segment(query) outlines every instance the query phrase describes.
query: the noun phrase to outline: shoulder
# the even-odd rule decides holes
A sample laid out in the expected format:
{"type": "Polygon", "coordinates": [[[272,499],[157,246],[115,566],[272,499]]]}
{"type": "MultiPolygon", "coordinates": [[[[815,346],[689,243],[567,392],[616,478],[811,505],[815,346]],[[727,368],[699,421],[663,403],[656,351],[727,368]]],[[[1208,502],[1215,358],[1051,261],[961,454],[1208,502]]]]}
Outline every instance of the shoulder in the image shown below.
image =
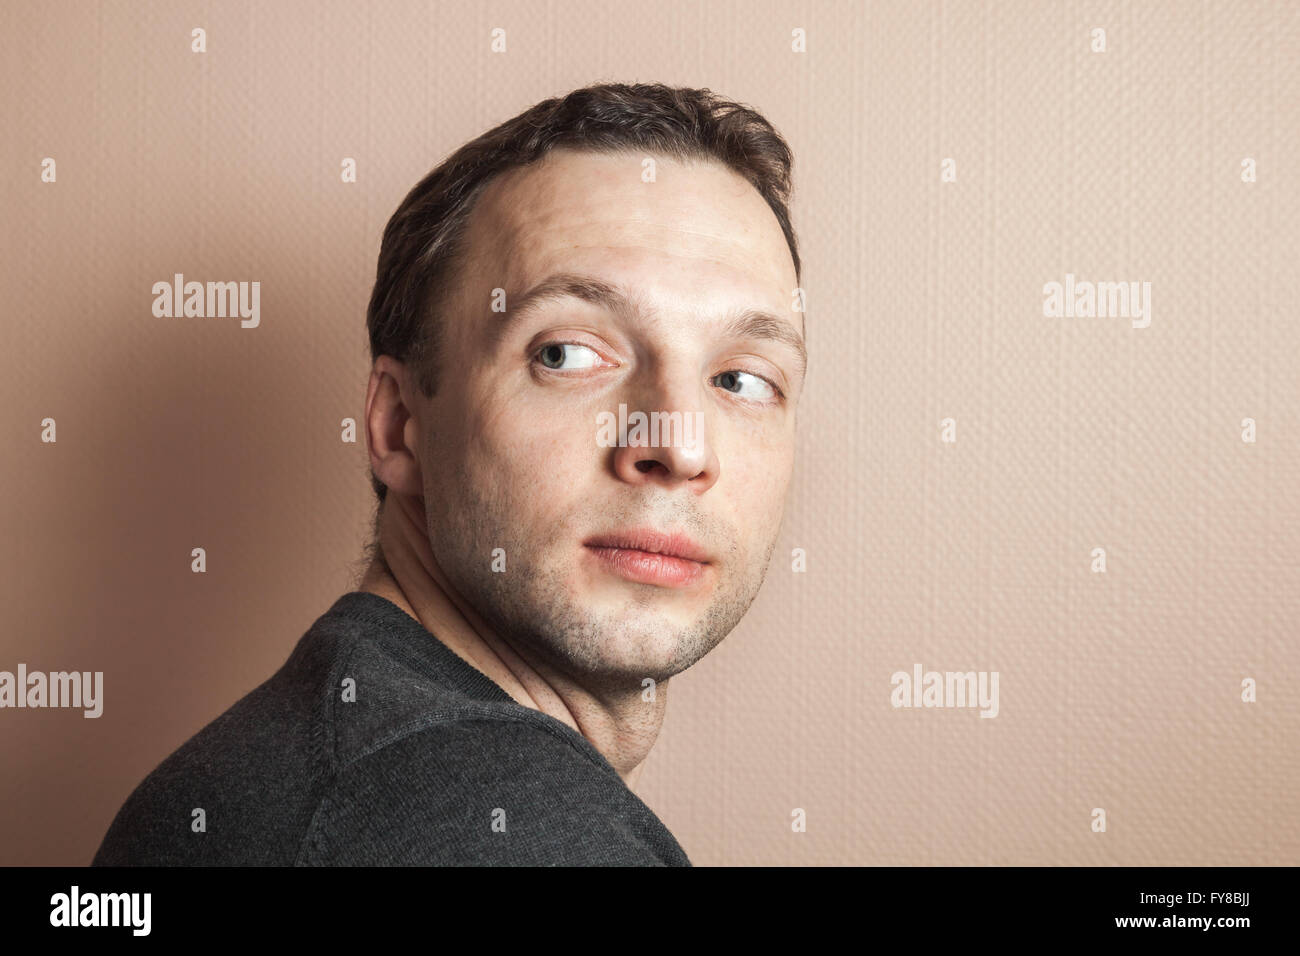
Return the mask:
{"type": "Polygon", "coordinates": [[[545,715],[516,712],[508,708],[486,705],[417,726],[338,767],[334,782],[320,803],[297,860],[305,865],[690,865],[663,824],[624,784],[610,765],[572,730],[545,715]]]}

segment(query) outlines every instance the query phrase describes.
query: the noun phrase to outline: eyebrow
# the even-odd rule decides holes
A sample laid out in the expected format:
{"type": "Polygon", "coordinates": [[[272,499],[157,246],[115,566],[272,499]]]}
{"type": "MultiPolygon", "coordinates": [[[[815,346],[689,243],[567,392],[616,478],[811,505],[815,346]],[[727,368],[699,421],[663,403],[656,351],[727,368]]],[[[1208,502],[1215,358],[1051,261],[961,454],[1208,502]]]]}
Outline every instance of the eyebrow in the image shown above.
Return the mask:
{"type": "MultiPolygon", "coordinates": [[[[568,298],[575,298],[588,302],[630,322],[642,314],[632,300],[612,285],[594,277],[561,272],[547,277],[522,294],[491,331],[494,343],[502,338],[510,326],[546,302],[568,298]]],[[[806,373],[807,353],[804,338],[790,323],[769,312],[756,309],[746,309],[730,315],[723,328],[723,334],[728,337],[769,340],[788,347],[798,355],[800,374],[806,373]]]]}

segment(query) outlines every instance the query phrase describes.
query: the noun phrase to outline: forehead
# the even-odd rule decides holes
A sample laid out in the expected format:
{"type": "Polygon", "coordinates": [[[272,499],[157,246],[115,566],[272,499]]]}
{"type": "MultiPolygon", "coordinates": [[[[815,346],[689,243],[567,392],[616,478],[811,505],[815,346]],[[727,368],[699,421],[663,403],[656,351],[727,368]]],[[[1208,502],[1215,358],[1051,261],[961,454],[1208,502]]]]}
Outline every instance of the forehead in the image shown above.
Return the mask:
{"type": "Polygon", "coordinates": [[[606,154],[563,149],[553,151],[536,165],[503,173],[484,190],[467,224],[466,251],[476,267],[471,273],[492,287],[499,286],[518,291],[554,272],[590,271],[646,289],[657,287],[690,296],[696,306],[707,309],[711,297],[733,301],[736,295],[763,299],[773,306],[788,305],[796,281],[792,259],[780,225],[760,193],[743,178],[720,163],[704,160],[683,162],[655,153],[655,181],[643,181],[643,152],[606,154]]]}

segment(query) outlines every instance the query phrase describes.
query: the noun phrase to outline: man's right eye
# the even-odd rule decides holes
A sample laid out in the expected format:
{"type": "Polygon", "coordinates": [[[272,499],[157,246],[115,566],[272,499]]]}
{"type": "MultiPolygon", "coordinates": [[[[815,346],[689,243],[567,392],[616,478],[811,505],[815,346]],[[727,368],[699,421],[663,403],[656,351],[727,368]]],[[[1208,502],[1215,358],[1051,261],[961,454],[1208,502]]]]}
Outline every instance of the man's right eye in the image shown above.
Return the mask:
{"type": "Polygon", "coordinates": [[[545,367],[555,370],[570,370],[590,368],[602,363],[600,356],[590,348],[574,343],[548,343],[540,348],[537,353],[537,358],[545,367]]]}

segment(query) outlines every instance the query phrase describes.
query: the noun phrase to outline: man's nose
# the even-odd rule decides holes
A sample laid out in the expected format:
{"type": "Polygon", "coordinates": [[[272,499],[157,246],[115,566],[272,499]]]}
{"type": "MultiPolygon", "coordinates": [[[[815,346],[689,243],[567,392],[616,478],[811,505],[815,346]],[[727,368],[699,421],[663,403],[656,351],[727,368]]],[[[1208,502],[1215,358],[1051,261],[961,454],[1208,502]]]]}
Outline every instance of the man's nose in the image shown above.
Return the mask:
{"type": "Polygon", "coordinates": [[[703,493],[715,484],[719,476],[719,463],[707,425],[707,417],[702,411],[685,408],[679,405],[644,411],[628,404],[626,414],[620,409],[620,445],[613,450],[613,466],[617,477],[630,484],[658,484],[668,487],[684,486],[697,493],[703,493]]]}

